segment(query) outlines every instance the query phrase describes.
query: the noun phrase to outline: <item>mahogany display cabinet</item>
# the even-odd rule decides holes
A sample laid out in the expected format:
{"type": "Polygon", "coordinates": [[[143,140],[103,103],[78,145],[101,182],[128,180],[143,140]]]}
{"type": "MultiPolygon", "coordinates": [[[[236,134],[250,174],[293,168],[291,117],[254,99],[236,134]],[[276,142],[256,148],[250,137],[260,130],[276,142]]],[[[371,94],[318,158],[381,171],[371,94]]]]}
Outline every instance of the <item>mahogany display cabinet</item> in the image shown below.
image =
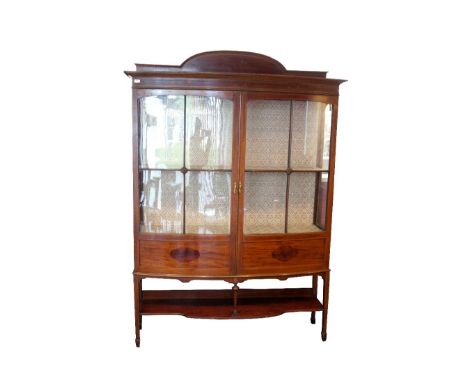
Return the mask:
{"type": "Polygon", "coordinates": [[[315,323],[316,311],[322,312],[322,340],[326,341],[329,282],[329,262],[339,85],[345,81],[326,78],[326,72],[286,70],[280,62],[264,55],[246,52],[216,51],[192,56],[179,66],[136,64],[136,70],[124,72],[132,79],[133,100],[134,283],[136,346],[140,346],[140,333],[143,315],[178,314],[194,318],[232,319],[270,317],[289,312],[311,312],[311,322],[315,323]],[[143,290],[143,278],[169,278],[181,280],[224,280],[234,285],[226,290],[143,290]],[[242,289],[238,284],[246,280],[259,278],[284,280],[299,276],[311,276],[311,288],[259,289],[242,289]],[[318,277],[323,278],[322,291],[318,292],[318,277]]]}

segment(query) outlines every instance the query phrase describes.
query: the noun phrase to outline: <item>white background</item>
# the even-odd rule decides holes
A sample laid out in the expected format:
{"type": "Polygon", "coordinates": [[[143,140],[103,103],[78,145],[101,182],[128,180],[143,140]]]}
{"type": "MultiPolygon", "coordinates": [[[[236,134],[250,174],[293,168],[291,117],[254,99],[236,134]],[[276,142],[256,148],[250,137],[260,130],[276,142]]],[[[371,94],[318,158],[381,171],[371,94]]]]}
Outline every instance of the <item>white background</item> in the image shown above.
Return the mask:
{"type": "MultiPolygon", "coordinates": [[[[0,99],[0,206],[1,380],[81,381],[86,380],[275,381],[324,381],[467,380],[467,265],[467,101],[466,12],[461,1],[420,2],[332,1],[163,1],[82,1],[4,1],[0,7],[1,72],[0,99]],[[222,49],[255,51],[274,57],[291,70],[328,70],[330,77],[348,79],[341,87],[336,170],[328,342],[320,341],[320,314],[316,327],[309,324],[309,314],[301,313],[260,320],[192,320],[180,317],[144,317],[141,349],[134,347],[132,266],[131,83],[122,72],[133,68],[133,63],[179,64],[194,53],[222,49]]],[[[240,286],[310,285],[310,279],[252,282],[240,286]]],[[[185,287],[180,282],[155,281],[152,287],[185,287]]],[[[204,283],[190,283],[188,287],[201,287],[204,283]]]]}

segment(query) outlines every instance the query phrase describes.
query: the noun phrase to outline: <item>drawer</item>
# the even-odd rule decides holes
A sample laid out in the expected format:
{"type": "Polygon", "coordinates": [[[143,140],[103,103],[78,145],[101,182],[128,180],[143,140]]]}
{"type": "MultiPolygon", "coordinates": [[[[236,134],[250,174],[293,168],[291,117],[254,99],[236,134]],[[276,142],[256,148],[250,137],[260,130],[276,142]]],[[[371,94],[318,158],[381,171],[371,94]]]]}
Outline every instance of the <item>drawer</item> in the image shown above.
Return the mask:
{"type": "Polygon", "coordinates": [[[169,242],[161,241],[141,240],[139,243],[140,261],[139,272],[170,275],[201,276],[217,276],[230,275],[231,265],[229,242],[219,242],[211,240],[203,242],[197,241],[173,241],[169,242]]]}
{"type": "Polygon", "coordinates": [[[314,239],[312,240],[262,241],[254,242],[247,242],[242,244],[241,257],[241,273],[246,274],[275,274],[279,273],[284,274],[304,273],[326,269],[325,258],[325,245],[326,239],[314,239]]]}

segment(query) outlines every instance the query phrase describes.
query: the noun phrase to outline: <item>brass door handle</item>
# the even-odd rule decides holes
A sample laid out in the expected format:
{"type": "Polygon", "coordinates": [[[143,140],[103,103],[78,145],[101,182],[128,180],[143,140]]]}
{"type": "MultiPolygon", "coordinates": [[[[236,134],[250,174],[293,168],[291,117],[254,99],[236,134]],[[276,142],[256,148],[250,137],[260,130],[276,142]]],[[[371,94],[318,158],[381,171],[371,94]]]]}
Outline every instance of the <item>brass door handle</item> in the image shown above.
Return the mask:
{"type": "Polygon", "coordinates": [[[233,188],[233,193],[236,194],[240,194],[242,191],[242,184],[240,181],[238,185],[235,181],[234,183],[233,188]]]}

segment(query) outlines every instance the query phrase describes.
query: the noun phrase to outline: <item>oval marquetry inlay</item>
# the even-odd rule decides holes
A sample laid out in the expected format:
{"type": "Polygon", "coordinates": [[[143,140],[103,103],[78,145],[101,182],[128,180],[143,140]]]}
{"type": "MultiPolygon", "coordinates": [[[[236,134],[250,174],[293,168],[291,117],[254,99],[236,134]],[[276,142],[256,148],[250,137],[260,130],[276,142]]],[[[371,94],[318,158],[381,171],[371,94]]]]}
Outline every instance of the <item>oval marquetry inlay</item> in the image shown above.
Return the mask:
{"type": "Polygon", "coordinates": [[[180,248],[174,249],[170,252],[170,256],[176,260],[182,262],[189,262],[198,259],[200,256],[200,252],[191,248],[183,247],[185,248],[180,248]]]}
{"type": "Polygon", "coordinates": [[[280,261],[287,261],[297,255],[298,250],[290,246],[280,246],[278,249],[272,252],[272,257],[275,258],[280,261]]]}

